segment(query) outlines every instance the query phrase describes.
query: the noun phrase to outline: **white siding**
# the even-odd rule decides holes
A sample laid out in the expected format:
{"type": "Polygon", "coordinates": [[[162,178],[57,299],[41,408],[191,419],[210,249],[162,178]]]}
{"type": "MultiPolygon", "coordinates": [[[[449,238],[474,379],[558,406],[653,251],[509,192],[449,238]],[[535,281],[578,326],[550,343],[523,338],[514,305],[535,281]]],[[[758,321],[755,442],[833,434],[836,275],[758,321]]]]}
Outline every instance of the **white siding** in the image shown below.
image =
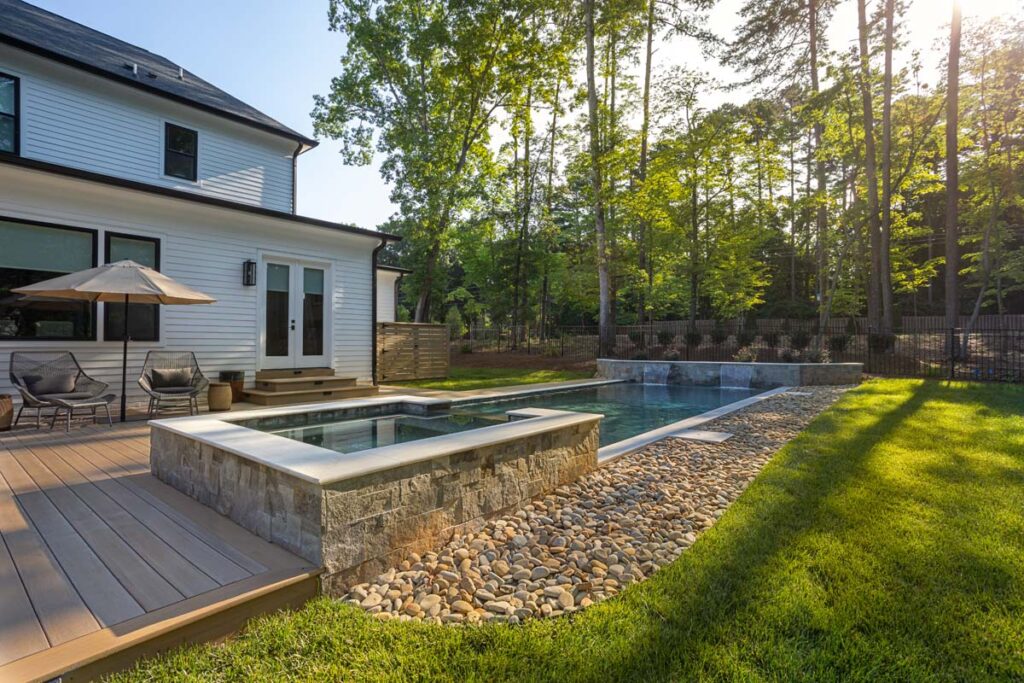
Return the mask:
{"type": "Polygon", "coordinates": [[[292,155],[297,143],[244,126],[183,105],[0,45],[0,70],[21,79],[21,156],[132,180],[282,211],[292,211],[292,155]],[[198,178],[196,183],[163,176],[164,123],[169,121],[198,131],[198,178]]]}
{"type": "Polygon", "coordinates": [[[395,284],[400,277],[400,273],[394,271],[382,270],[377,270],[377,322],[395,322],[396,303],[395,298],[396,291],[395,284]]]}
{"type": "MultiPolygon", "coordinates": [[[[334,280],[330,298],[334,340],[327,339],[337,374],[368,380],[371,376],[371,254],[378,240],[281,220],[211,207],[0,165],[0,215],[99,230],[99,259],[101,263],[104,230],[161,238],[161,271],[218,299],[213,305],[161,307],[161,341],[153,343],[134,342],[129,345],[129,399],[137,403],[143,396],[136,383],[146,352],[154,348],[194,350],[206,375],[215,379],[220,369],[244,369],[250,386],[259,361],[258,301],[260,287],[244,287],[241,279],[242,262],[269,253],[331,262],[334,280]]],[[[88,372],[120,392],[121,343],[117,342],[28,342],[0,341],[0,392],[14,393],[8,379],[9,352],[64,348],[73,351],[88,372]]],[[[103,340],[102,307],[98,314],[98,339],[103,340]]]]}

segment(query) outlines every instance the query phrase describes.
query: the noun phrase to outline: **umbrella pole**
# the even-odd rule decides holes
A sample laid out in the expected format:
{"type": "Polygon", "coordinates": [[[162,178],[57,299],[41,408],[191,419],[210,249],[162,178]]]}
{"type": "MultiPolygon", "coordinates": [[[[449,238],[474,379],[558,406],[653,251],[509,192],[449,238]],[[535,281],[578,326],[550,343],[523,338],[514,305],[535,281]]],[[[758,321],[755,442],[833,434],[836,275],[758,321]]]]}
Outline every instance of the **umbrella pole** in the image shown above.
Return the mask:
{"type": "Polygon", "coordinates": [[[120,422],[126,422],[126,387],[127,365],[127,352],[129,335],[128,334],[128,312],[129,295],[125,293],[124,304],[123,327],[122,373],[122,380],[120,410],[120,422]]]}

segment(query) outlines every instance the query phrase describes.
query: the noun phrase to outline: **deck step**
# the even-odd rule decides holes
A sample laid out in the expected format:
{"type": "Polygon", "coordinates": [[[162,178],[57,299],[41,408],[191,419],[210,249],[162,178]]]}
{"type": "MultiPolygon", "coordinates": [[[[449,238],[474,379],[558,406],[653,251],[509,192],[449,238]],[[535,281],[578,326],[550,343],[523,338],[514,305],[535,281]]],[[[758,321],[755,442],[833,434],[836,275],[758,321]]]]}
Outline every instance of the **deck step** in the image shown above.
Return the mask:
{"type": "Polygon", "coordinates": [[[246,390],[244,400],[260,405],[273,406],[339,400],[374,395],[378,393],[378,387],[370,385],[355,385],[334,388],[313,390],[271,391],[256,389],[246,390]]]}
{"type": "Polygon", "coordinates": [[[334,368],[324,367],[318,368],[306,368],[280,369],[260,370],[256,372],[256,381],[264,380],[281,379],[303,377],[333,377],[335,373],[334,368]]]}
{"type": "Polygon", "coordinates": [[[273,379],[256,379],[255,388],[262,391],[277,393],[291,391],[307,391],[331,389],[355,386],[358,379],[354,377],[318,376],[302,376],[296,377],[273,379]]]}

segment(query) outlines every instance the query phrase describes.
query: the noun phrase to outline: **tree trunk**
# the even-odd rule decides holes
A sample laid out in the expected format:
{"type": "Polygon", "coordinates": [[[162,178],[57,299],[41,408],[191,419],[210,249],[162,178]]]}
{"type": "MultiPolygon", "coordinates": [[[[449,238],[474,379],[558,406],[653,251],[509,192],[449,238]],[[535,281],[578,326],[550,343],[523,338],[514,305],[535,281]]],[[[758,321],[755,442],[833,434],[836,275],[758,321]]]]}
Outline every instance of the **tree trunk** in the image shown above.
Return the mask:
{"type": "MultiPolygon", "coordinates": [[[[645,67],[642,100],[642,113],[639,163],[637,177],[642,189],[647,174],[649,126],[650,122],[650,96],[653,50],[653,43],[655,8],[655,0],[648,0],[646,36],[645,67]]],[[[643,327],[647,314],[647,303],[653,284],[653,271],[651,267],[647,241],[650,228],[646,220],[641,219],[639,226],[638,243],[638,267],[646,276],[646,289],[641,288],[638,300],[638,323],[643,327]]]]}
{"type": "Polygon", "coordinates": [[[881,320],[881,333],[888,335],[892,334],[894,327],[891,257],[892,199],[891,171],[893,75],[893,56],[895,0],[886,0],[885,7],[884,72],[882,134],[882,193],[879,271],[882,315],[881,320]]]}
{"type": "Polygon", "coordinates": [[[873,99],[872,95],[868,40],[868,29],[866,11],[866,0],[858,0],[859,54],[860,91],[862,100],[865,155],[864,162],[868,203],[868,223],[871,255],[868,294],[868,325],[871,332],[882,332],[881,323],[881,233],[879,219],[879,207],[877,161],[874,134],[873,99]]]}
{"type": "Polygon", "coordinates": [[[958,285],[959,256],[958,239],[958,205],[959,183],[958,144],[959,74],[960,46],[962,16],[959,2],[955,2],[953,7],[948,62],[947,85],[946,149],[946,195],[945,248],[946,257],[945,276],[945,321],[947,329],[951,330],[957,327],[959,312],[958,285]]]}
{"type": "Polygon", "coordinates": [[[605,214],[601,165],[601,154],[598,103],[595,70],[595,19],[594,0],[584,0],[586,32],[586,60],[591,178],[594,210],[599,288],[599,350],[602,356],[608,356],[613,352],[615,344],[613,324],[611,318],[610,278],[606,237],[605,214]]]}
{"type": "MultiPolygon", "coordinates": [[[[826,275],[825,246],[828,219],[827,210],[827,180],[825,162],[818,154],[815,166],[816,184],[816,256],[818,277],[817,288],[817,296],[819,308],[819,324],[825,320],[825,279],[826,275]]],[[[816,99],[820,92],[818,68],[818,0],[808,0],[809,18],[808,16],[809,64],[812,95],[812,99],[816,99]]],[[[816,122],[814,126],[814,149],[816,153],[820,150],[824,131],[822,123],[816,122]]],[[[820,334],[818,338],[820,345],[820,334]]]]}

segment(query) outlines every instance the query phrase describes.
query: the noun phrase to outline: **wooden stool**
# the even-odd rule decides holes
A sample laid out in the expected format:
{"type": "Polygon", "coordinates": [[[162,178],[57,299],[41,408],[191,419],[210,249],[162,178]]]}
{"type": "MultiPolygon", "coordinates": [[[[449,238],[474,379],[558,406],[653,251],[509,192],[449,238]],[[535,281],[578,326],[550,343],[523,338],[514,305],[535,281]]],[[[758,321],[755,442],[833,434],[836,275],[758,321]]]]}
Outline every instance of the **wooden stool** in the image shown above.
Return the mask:
{"type": "Polygon", "coordinates": [[[232,401],[232,393],[230,384],[227,382],[210,382],[208,393],[208,406],[210,411],[227,411],[231,409],[232,401]]]}
{"type": "Polygon", "coordinates": [[[0,394],[0,431],[7,431],[11,429],[13,418],[13,405],[12,396],[5,394],[0,394]]]}

